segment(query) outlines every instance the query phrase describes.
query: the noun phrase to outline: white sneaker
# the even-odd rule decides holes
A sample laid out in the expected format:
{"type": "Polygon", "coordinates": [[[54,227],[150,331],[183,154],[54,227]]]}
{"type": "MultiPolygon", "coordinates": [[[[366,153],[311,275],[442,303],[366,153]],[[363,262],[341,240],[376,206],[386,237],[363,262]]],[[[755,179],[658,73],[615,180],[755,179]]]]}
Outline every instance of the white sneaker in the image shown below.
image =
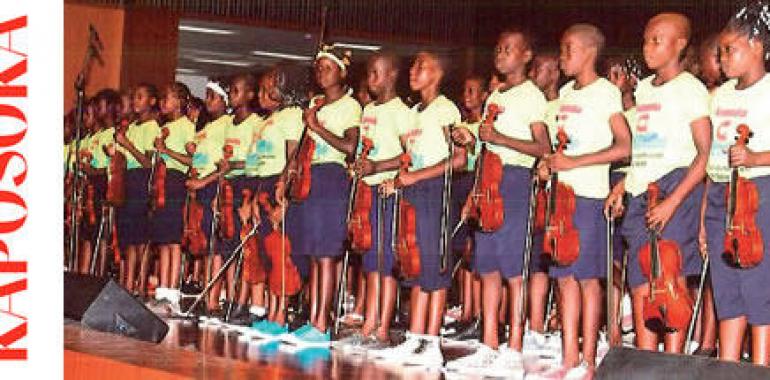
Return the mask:
{"type": "Polygon", "coordinates": [[[530,347],[535,348],[540,348],[544,346],[547,339],[545,334],[542,334],[536,331],[531,330],[527,330],[523,338],[523,351],[529,349],[530,347]]]}
{"type": "Polygon", "coordinates": [[[409,365],[420,366],[430,368],[442,368],[444,361],[440,348],[440,341],[438,337],[429,336],[431,337],[420,337],[418,340],[418,345],[411,355],[409,355],[401,362],[405,365],[409,365]]]}
{"type": "Polygon", "coordinates": [[[165,298],[168,298],[167,293],[168,288],[158,287],[155,290],[155,294],[154,299],[157,301],[161,301],[165,298]]]}
{"type": "Polygon", "coordinates": [[[485,366],[482,373],[487,376],[496,377],[500,377],[520,379],[524,377],[525,371],[521,352],[505,347],[501,347],[495,360],[490,364],[485,366]]]}
{"type": "Polygon", "coordinates": [[[407,333],[406,340],[399,345],[378,350],[368,350],[367,355],[372,358],[400,364],[409,356],[413,354],[420,345],[420,341],[417,336],[407,333]]]}
{"type": "Polygon", "coordinates": [[[589,371],[587,363],[584,361],[577,366],[568,370],[564,376],[563,380],[583,380],[588,375],[589,371]]]}
{"type": "Polygon", "coordinates": [[[480,344],[474,353],[448,362],[445,367],[447,371],[460,373],[463,374],[470,374],[479,373],[489,367],[499,356],[499,352],[486,345],[480,344]]]}

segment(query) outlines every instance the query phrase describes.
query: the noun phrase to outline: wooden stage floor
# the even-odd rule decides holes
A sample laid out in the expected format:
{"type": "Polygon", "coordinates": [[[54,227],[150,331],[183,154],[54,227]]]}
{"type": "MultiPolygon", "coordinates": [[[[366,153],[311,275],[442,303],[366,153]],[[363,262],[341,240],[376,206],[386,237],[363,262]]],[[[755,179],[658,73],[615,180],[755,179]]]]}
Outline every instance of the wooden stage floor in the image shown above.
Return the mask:
{"type": "MultiPolygon", "coordinates": [[[[428,380],[445,378],[444,374],[437,371],[427,371],[423,368],[396,366],[372,362],[360,355],[342,354],[337,351],[324,348],[310,348],[298,350],[294,346],[276,343],[260,344],[238,340],[239,332],[209,325],[198,325],[190,321],[168,320],[169,333],[161,343],[154,344],[120,336],[91,330],[76,322],[69,321],[64,323],[64,345],[65,379],[107,379],[112,380],[135,379],[280,379],[359,379],[374,380],[397,379],[428,380]]],[[[445,359],[450,359],[469,353],[467,348],[451,347],[444,349],[445,359]]]]}

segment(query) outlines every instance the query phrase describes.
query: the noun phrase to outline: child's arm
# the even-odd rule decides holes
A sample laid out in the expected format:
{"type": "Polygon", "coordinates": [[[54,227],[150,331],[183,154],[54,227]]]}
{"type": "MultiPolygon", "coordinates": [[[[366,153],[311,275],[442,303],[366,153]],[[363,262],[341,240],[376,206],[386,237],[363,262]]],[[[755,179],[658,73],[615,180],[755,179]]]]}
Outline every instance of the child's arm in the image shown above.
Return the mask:
{"type": "Polygon", "coordinates": [[[577,156],[567,156],[562,153],[557,153],[552,155],[548,155],[546,159],[550,169],[558,172],[575,168],[600,164],[605,164],[625,159],[630,155],[631,149],[631,137],[628,125],[624,116],[620,113],[615,113],[610,118],[610,125],[613,136],[613,143],[608,147],[599,151],[577,156]]]}
{"type": "Polygon", "coordinates": [[[353,127],[347,128],[341,138],[337,136],[324,127],[317,119],[317,110],[311,108],[305,111],[304,118],[307,127],[337,150],[348,156],[352,155],[355,151],[357,146],[359,134],[358,128],[353,127]]]}
{"type": "Polygon", "coordinates": [[[624,211],[623,200],[623,196],[625,192],[625,176],[612,188],[610,193],[606,199],[604,205],[604,213],[605,217],[609,218],[609,216],[616,218],[620,217],[624,211]]]}
{"type": "Polygon", "coordinates": [[[292,140],[286,140],[286,164],[276,183],[275,195],[276,201],[280,204],[285,204],[285,186],[290,176],[297,172],[297,163],[295,157],[295,152],[298,148],[298,141],[292,140]]]}
{"type": "Polygon", "coordinates": [[[179,153],[167,148],[162,138],[157,138],[155,141],[155,147],[158,152],[167,155],[173,159],[187,166],[192,166],[192,155],[187,155],[179,153]]]}
{"type": "Polygon", "coordinates": [[[656,226],[661,229],[664,228],[678,207],[695,187],[702,182],[705,176],[711,142],[712,131],[709,118],[704,116],[692,122],[690,127],[697,153],[685,176],[670,195],[648,213],[647,217],[649,226],[656,226]]]}
{"type": "Polygon", "coordinates": [[[549,152],[549,138],[545,124],[542,122],[535,122],[530,125],[532,140],[524,140],[506,136],[495,130],[492,124],[488,124],[482,123],[479,127],[479,137],[481,141],[486,141],[493,144],[503,146],[534,157],[539,158],[549,152]]]}
{"type": "MultiPolygon", "coordinates": [[[[433,165],[415,171],[400,173],[398,177],[402,187],[407,187],[419,182],[425,180],[440,176],[444,174],[446,167],[446,159],[433,165]]],[[[467,166],[467,155],[466,148],[461,146],[455,146],[453,155],[451,158],[451,164],[454,170],[458,170],[467,166]]],[[[402,137],[402,146],[405,146],[405,138],[402,137]]]]}
{"type": "Polygon", "coordinates": [[[140,152],[133,143],[126,137],[125,132],[115,132],[115,141],[126,149],[140,164],[144,168],[149,169],[152,165],[150,158],[144,154],[140,152]]]}

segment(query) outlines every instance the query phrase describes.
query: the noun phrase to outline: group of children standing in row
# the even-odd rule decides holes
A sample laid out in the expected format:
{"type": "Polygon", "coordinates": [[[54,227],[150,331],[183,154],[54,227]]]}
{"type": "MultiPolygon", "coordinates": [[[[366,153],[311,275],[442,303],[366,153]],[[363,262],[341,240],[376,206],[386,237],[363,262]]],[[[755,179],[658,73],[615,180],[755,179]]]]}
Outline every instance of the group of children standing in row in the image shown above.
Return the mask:
{"type": "MultiPolygon", "coordinates": [[[[260,222],[260,234],[283,222],[291,244],[291,260],[298,268],[310,296],[309,323],[289,333],[283,313],[273,313],[276,298],[265,300],[265,281],[243,281],[235,311],[266,318],[253,325],[256,337],[280,337],[299,344],[329,345],[338,261],[346,251],[349,171],[361,177],[372,194],[372,236],[377,237],[375,219],[384,218],[382,260],[378,260],[376,243],[362,256],[361,331],[343,340],[342,345],[364,347],[372,359],[502,376],[523,372],[521,353],[526,324],[521,318],[523,257],[528,246],[531,183],[558,173],[558,181],[575,192],[573,221],[579,243],[577,260],[568,265],[555,265],[542,258],[543,231],[533,232],[528,327],[543,333],[548,283],[554,279],[562,343],[561,372],[573,379],[594,372],[599,331],[603,324],[604,279],[607,270],[606,219],[622,219],[618,238],[628,246],[627,283],[631,293],[636,347],[655,351],[662,340],[667,352],[684,352],[684,329],[659,331],[646,326],[643,311],[651,280],[642,271],[639,254],[654,229],[680,247],[682,272],[675,282],[694,291],[690,277],[700,276],[705,253],[710,257],[710,285],[702,317],[701,349],[715,349],[714,308],[718,322],[718,357],[737,362],[744,350],[744,335],[750,326],[753,363],[768,365],[770,356],[770,264],[766,259],[750,270],[731,267],[722,258],[726,208],[725,194],[732,167],[741,167],[740,175],[754,183],[759,193],[757,221],[760,233],[770,233],[770,154],[770,109],[762,104],[770,98],[770,81],[765,70],[770,38],[763,11],[751,8],[736,15],[703,51],[700,68],[705,84],[686,70],[684,59],[691,35],[690,21],[682,14],[664,13],[650,19],[644,32],[642,53],[652,75],[642,79],[613,71],[609,80],[597,74],[597,63],[606,42],[600,29],[590,24],[573,24],[561,36],[559,57],[536,56],[533,39],[522,29],[507,29],[500,34],[494,51],[495,85],[476,75],[465,81],[462,111],[440,91],[447,68],[446,58],[427,51],[416,55],[408,72],[410,89],[420,96],[411,109],[397,96],[396,85],[401,69],[399,56],[383,51],[373,55],[366,66],[366,88],[371,101],[362,108],[346,85],[351,57],[333,49],[319,51],[314,64],[315,81],[321,91],[303,110],[305,72],[295,66],[279,65],[257,79],[249,73],[236,76],[227,87],[213,81],[207,86],[205,104],[208,122],[198,131],[189,113],[191,96],[184,84],[171,84],[159,94],[153,85],[139,85],[133,93],[129,113],[116,92],[104,90],[88,106],[84,126],[93,132],[80,143],[93,157],[81,166],[96,189],[97,199],[104,199],[108,157],[120,150],[127,159],[125,205],[116,208],[117,240],[126,263],[122,281],[128,290],[145,289],[147,244],[155,245],[160,256],[160,283],[155,298],[178,303],[183,210],[188,191],[204,206],[202,229],[208,240],[221,177],[233,184],[235,233],[212,248],[214,272],[238,247],[241,227],[251,218],[260,222]],[[497,231],[485,233],[465,224],[454,236],[452,248],[466,260],[457,278],[462,288],[462,321],[478,318],[481,344],[471,355],[444,363],[440,337],[453,270],[441,270],[443,176],[449,164],[454,168],[451,227],[468,216],[463,204],[475,182],[474,166],[482,150],[496,154],[504,165],[500,189],[505,222],[497,231]],[[389,334],[399,290],[398,260],[390,243],[394,192],[398,192],[413,205],[417,222],[415,234],[420,260],[419,277],[404,284],[410,287],[407,340],[393,347],[389,334]],[[309,198],[292,204],[286,186],[298,169],[295,153],[305,132],[314,141],[309,198]],[[148,219],[148,182],[155,154],[167,164],[166,205],[148,219]],[[244,213],[243,190],[267,194],[279,211],[267,214],[257,205],[244,213]],[[735,145],[736,126],[746,123],[754,133],[747,145],[735,145]],[[662,197],[657,206],[648,208],[647,188],[656,183],[662,197]],[[570,138],[563,152],[552,150],[558,132],[570,138]],[[374,145],[366,159],[357,159],[364,137],[374,145]],[[117,129],[121,115],[131,114],[128,130],[117,129]],[[493,106],[501,111],[494,120],[481,122],[493,106]],[[506,342],[500,342],[503,315],[509,328],[506,342]],[[409,170],[400,170],[403,153],[411,159],[409,170]],[[255,99],[267,115],[257,115],[251,106],[255,99]],[[570,80],[558,89],[560,72],[570,80]],[[231,147],[231,157],[224,159],[224,146],[231,147]],[[379,208],[378,197],[385,197],[386,207],[379,208]],[[613,167],[631,162],[617,174],[613,167]]],[[[206,302],[213,314],[221,313],[216,286],[206,302]]],[[[234,265],[226,277],[228,295],[235,291],[234,265]]],[[[80,262],[87,262],[93,247],[84,244],[80,262]]],[[[621,261],[622,249],[615,249],[615,260],[621,261]]],[[[95,232],[84,231],[84,242],[95,232]]]]}

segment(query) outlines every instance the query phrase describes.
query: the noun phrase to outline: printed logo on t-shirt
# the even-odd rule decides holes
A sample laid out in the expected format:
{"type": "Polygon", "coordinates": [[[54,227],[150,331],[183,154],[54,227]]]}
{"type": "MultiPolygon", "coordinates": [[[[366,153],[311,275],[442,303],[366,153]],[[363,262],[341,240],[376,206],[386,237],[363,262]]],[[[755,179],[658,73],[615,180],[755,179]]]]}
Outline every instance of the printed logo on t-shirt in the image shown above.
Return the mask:
{"type": "Polygon", "coordinates": [[[199,152],[195,152],[193,155],[192,161],[193,167],[200,168],[201,168],[207,165],[209,161],[208,155],[204,153],[199,152]]]}
{"type": "Polygon", "coordinates": [[[256,148],[257,154],[258,152],[261,156],[268,153],[272,153],[274,149],[274,147],[273,143],[267,140],[260,140],[257,143],[256,148]]]}

